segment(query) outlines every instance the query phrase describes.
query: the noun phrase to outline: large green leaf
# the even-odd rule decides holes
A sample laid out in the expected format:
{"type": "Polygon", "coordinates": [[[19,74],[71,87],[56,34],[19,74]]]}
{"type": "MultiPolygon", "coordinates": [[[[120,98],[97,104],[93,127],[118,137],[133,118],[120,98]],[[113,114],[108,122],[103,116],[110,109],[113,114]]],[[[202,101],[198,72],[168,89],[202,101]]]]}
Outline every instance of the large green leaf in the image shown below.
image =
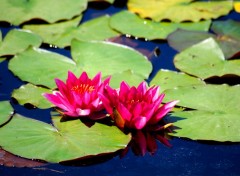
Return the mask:
{"type": "Polygon", "coordinates": [[[171,135],[178,137],[182,137],[189,138],[193,140],[212,140],[222,142],[230,141],[231,142],[240,142],[240,127],[239,129],[240,124],[240,120],[239,113],[223,113],[203,111],[190,111],[186,112],[179,112],[171,114],[173,115],[173,116],[185,118],[185,119],[175,122],[174,125],[180,128],[175,130],[176,133],[172,133],[171,135]]]}
{"type": "Polygon", "coordinates": [[[13,113],[13,109],[9,102],[7,101],[0,101],[0,126],[7,122],[11,117],[12,113],[13,113]]]}
{"type": "Polygon", "coordinates": [[[151,86],[155,85],[159,85],[161,89],[162,92],[167,89],[173,89],[180,86],[200,85],[206,84],[200,79],[195,77],[193,77],[191,76],[181,72],[177,72],[168,70],[166,70],[160,69],[155,76],[151,81],[150,84],[151,86]]]}
{"type": "MultiPolygon", "coordinates": [[[[54,80],[55,78],[59,78],[63,80],[66,79],[68,70],[73,70],[77,67],[76,66],[75,62],[68,58],[63,56],[56,53],[41,49],[35,48],[30,48],[22,52],[17,55],[12,59],[9,62],[9,69],[17,76],[21,79],[25,81],[33,83],[37,85],[44,85],[50,88],[54,88],[55,84],[54,80]]],[[[80,74],[80,69],[79,72],[80,74]]]]}
{"type": "MultiPolygon", "coordinates": [[[[100,71],[103,73],[103,76],[116,74],[117,73],[121,73],[127,70],[131,70],[133,74],[136,74],[140,76],[144,79],[148,77],[152,69],[151,63],[142,54],[131,48],[126,46],[108,42],[90,42],[76,41],[75,39],[72,43],[71,53],[77,64],[84,70],[88,73],[93,76],[100,71]]],[[[123,79],[124,81],[124,76],[123,79]]]]}
{"type": "Polygon", "coordinates": [[[125,71],[121,73],[117,73],[112,75],[111,77],[110,86],[113,88],[118,88],[120,87],[120,83],[123,81],[127,82],[130,86],[136,86],[136,87],[143,81],[144,81],[143,77],[139,75],[135,74],[130,70],[126,70],[128,71],[125,71]]]}
{"type": "Polygon", "coordinates": [[[230,58],[240,51],[240,23],[232,20],[228,20],[226,21],[217,21],[213,22],[211,29],[211,30],[215,32],[215,34],[211,33],[185,30],[180,29],[172,33],[168,36],[168,41],[170,45],[171,46],[176,49],[176,50],[181,51],[193,45],[210,37],[214,38],[214,40],[218,43],[224,54],[226,58],[230,58]]]}
{"type": "Polygon", "coordinates": [[[88,41],[95,40],[104,40],[110,38],[115,37],[119,35],[116,31],[112,30],[109,26],[109,16],[105,15],[107,16],[102,16],[86,22],[80,25],[79,26],[80,17],[74,19],[69,21],[59,23],[51,24],[28,25],[26,25],[22,28],[27,29],[28,29],[40,35],[43,39],[45,43],[49,43],[55,45],[59,47],[65,47],[70,45],[72,39],[76,39],[88,41]]]}
{"type": "Polygon", "coordinates": [[[122,32],[120,33],[131,35],[136,37],[145,38],[150,40],[157,39],[166,39],[167,36],[178,28],[201,31],[208,31],[211,22],[210,20],[206,21],[191,23],[190,22],[186,23],[180,23],[160,22],[161,23],[150,21],[152,20],[143,19],[137,16],[137,15],[127,11],[120,11],[122,12],[116,14],[111,17],[110,23],[111,27],[118,31],[122,32]]]}
{"type": "Polygon", "coordinates": [[[44,43],[47,43],[56,45],[59,47],[63,47],[70,43],[73,37],[73,35],[72,35],[77,28],[82,18],[82,16],[79,16],[75,18],[74,19],[57,23],[49,24],[32,24],[24,25],[23,28],[31,31],[37,34],[42,37],[44,43]]]}
{"type": "Polygon", "coordinates": [[[129,0],[127,5],[129,10],[138,14],[143,18],[150,18],[154,20],[155,21],[162,21],[160,20],[168,19],[174,22],[189,21],[195,21],[193,22],[199,21],[202,19],[206,19],[217,18],[220,16],[228,14],[232,8],[232,1],[221,1],[213,2],[215,1],[202,2],[190,0],[170,0],[172,1],[161,0],[155,1],[157,0],[129,0]]]}
{"type": "Polygon", "coordinates": [[[96,155],[103,153],[110,153],[126,147],[131,138],[131,135],[126,135],[114,126],[109,126],[102,124],[96,123],[92,126],[88,127],[79,120],[74,120],[63,122],[61,122],[61,118],[57,116],[52,118],[54,126],[16,114],[11,121],[0,129],[0,146],[4,149],[14,154],[25,158],[34,159],[38,159],[56,163],[62,161],[71,160],[85,156],[96,155]]]}
{"type": "Polygon", "coordinates": [[[0,17],[0,21],[6,21],[12,24],[17,25],[35,18],[41,19],[51,23],[61,20],[67,19],[71,19],[73,17],[77,15],[79,15],[86,9],[88,0],[60,0],[62,1],[56,0],[40,0],[42,1],[36,0],[2,0],[1,3],[0,10],[1,14],[0,17]]]}
{"type": "Polygon", "coordinates": [[[14,29],[10,31],[9,31],[6,36],[2,42],[0,42],[0,56],[7,55],[14,55],[25,50],[26,49],[30,46],[34,46],[39,47],[41,44],[42,42],[41,37],[29,31],[25,30],[14,29]]]}
{"type": "MultiPolygon", "coordinates": [[[[65,80],[67,76],[67,71],[69,70],[73,72],[77,75],[80,75],[82,71],[86,71],[90,77],[95,76],[98,72],[102,72],[103,77],[123,72],[131,69],[132,74],[135,74],[142,78],[142,80],[147,78],[151,71],[152,67],[151,63],[142,55],[138,52],[128,47],[121,45],[105,42],[86,42],[74,41],[72,44],[72,54],[73,60],[53,52],[50,52],[42,49],[30,48],[24,52],[20,53],[10,60],[9,65],[9,69],[17,76],[21,79],[25,81],[30,82],[37,85],[44,85],[50,88],[54,88],[55,86],[54,79],[57,78],[65,80]]],[[[124,75],[123,73],[122,80],[125,79],[124,75]]],[[[117,79],[120,80],[119,76],[117,79]]]]}
{"type": "Polygon", "coordinates": [[[189,48],[188,48],[175,56],[174,61],[175,66],[180,70],[187,73],[198,77],[204,79],[216,76],[220,77],[226,75],[235,75],[240,76],[240,60],[228,60],[230,61],[225,60],[224,56],[221,50],[216,42],[211,38],[209,38],[189,48]]]}
{"type": "Polygon", "coordinates": [[[36,107],[41,108],[43,109],[48,108],[52,106],[53,105],[42,96],[43,93],[51,93],[53,92],[48,89],[40,87],[30,84],[25,84],[27,85],[22,85],[19,89],[15,89],[12,94],[12,98],[13,97],[17,100],[19,104],[23,105],[29,103],[36,107]]]}
{"type": "Polygon", "coordinates": [[[176,99],[181,101],[177,104],[180,106],[195,109],[190,111],[175,113],[172,115],[182,118],[186,118],[179,121],[175,122],[175,126],[179,127],[181,129],[176,129],[176,133],[172,135],[177,136],[185,137],[193,139],[209,140],[224,141],[228,141],[239,142],[240,140],[239,121],[240,123],[240,110],[239,106],[240,98],[240,86],[216,85],[203,85],[201,86],[191,86],[179,87],[174,89],[170,89],[165,91],[166,95],[165,100],[168,101],[176,99]]]}

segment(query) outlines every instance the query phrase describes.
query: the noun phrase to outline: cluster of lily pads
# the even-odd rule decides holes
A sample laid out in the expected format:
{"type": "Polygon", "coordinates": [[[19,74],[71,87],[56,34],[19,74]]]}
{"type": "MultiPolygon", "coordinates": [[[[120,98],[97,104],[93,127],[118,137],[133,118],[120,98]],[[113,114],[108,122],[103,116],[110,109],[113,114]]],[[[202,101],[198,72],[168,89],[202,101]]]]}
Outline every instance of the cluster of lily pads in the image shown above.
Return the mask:
{"type": "MultiPolygon", "coordinates": [[[[234,5],[233,1],[211,1],[207,2],[186,0],[165,1],[141,0],[128,0],[127,8],[110,16],[104,15],[82,23],[82,18],[90,2],[83,0],[62,1],[54,0],[49,1],[45,0],[40,1],[36,0],[27,1],[23,0],[2,0],[0,8],[0,22],[7,22],[17,27],[8,32],[4,38],[0,40],[0,61],[9,60],[8,68],[11,72],[25,83],[20,87],[12,92],[12,97],[16,99],[20,105],[31,104],[38,109],[47,109],[54,106],[41,95],[45,93],[52,94],[56,88],[54,78],[66,80],[68,71],[72,72],[76,75],[80,75],[85,71],[91,78],[101,71],[103,79],[111,76],[110,86],[117,89],[123,80],[133,87],[139,85],[142,81],[147,80],[152,70],[152,65],[148,58],[136,50],[128,46],[111,42],[113,38],[125,35],[148,40],[167,40],[170,46],[181,52],[174,57],[174,65],[180,71],[159,70],[150,82],[149,86],[161,86],[161,93],[167,94],[163,103],[173,100],[181,100],[171,118],[178,119],[173,125],[178,127],[169,135],[189,138],[196,140],[206,140],[240,142],[239,116],[240,86],[236,84],[211,84],[212,79],[233,78],[239,80],[240,72],[239,52],[240,48],[240,22],[231,20],[223,21],[211,21],[233,10],[234,5]],[[71,49],[71,58],[62,55],[44,48],[44,43],[59,48],[71,49]],[[36,23],[36,19],[41,20],[41,24],[36,23]],[[208,33],[209,29],[215,33],[208,33]]],[[[13,113],[13,109],[8,100],[0,102],[0,147],[12,153],[27,158],[44,160],[50,162],[58,162],[75,159],[86,156],[112,152],[126,148],[131,138],[130,134],[126,135],[115,126],[110,126],[100,123],[95,123],[90,129],[79,120],[62,121],[61,115],[53,110],[52,117],[52,125],[13,113]]],[[[114,0],[104,0],[112,5],[114,0]]],[[[137,136],[143,136],[140,131],[137,136]]]]}

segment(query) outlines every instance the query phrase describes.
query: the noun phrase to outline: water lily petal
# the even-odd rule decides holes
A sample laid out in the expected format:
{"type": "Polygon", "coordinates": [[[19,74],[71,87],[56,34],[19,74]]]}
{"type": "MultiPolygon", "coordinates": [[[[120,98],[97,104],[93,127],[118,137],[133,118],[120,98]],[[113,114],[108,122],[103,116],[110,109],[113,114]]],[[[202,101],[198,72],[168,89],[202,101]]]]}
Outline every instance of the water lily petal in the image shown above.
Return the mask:
{"type": "Polygon", "coordinates": [[[76,111],[79,116],[86,116],[90,115],[91,109],[83,109],[77,108],[76,111]]]}
{"type": "Polygon", "coordinates": [[[99,72],[92,80],[92,85],[100,86],[101,84],[101,72],[99,72]]]}
{"type": "Polygon", "coordinates": [[[147,122],[147,118],[143,116],[139,116],[139,117],[134,118],[131,123],[131,126],[133,126],[137,129],[139,130],[143,128],[143,126],[144,128],[147,122]]]}
{"type": "Polygon", "coordinates": [[[179,101],[178,100],[174,100],[176,101],[169,102],[165,104],[161,107],[160,107],[156,113],[153,117],[153,118],[150,119],[149,124],[153,124],[158,122],[159,121],[169,112],[170,112],[179,101]]]}
{"type": "Polygon", "coordinates": [[[121,103],[119,103],[116,108],[119,113],[122,117],[124,119],[127,121],[130,121],[131,119],[132,114],[131,114],[127,108],[121,103]]]}
{"type": "Polygon", "coordinates": [[[68,77],[66,81],[66,85],[68,85],[68,89],[69,88],[73,87],[76,83],[77,81],[77,77],[70,71],[68,71],[68,77]]]}

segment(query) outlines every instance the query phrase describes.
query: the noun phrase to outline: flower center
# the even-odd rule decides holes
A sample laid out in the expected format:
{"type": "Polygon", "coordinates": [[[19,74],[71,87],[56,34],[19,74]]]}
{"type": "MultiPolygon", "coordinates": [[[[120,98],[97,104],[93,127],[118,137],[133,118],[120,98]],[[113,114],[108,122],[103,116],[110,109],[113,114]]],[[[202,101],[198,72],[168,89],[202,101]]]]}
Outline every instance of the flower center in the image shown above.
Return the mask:
{"type": "Polygon", "coordinates": [[[71,90],[80,94],[82,94],[86,92],[90,93],[95,89],[94,86],[92,86],[88,84],[79,84],[81,85],[77,85],[71,88],[71,90]]]}

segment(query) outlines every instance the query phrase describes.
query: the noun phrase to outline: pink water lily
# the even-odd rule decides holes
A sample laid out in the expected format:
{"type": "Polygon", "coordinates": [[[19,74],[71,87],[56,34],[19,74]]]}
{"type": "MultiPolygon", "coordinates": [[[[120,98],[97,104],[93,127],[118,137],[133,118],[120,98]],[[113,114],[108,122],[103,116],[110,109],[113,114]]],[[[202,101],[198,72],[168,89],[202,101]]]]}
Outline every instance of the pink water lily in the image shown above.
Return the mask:
{"type": "Polygon", "coordinates": [[[100,111],[104,109],[104,107],[98,93],[104,92],[103,91],[105,87],[105,86],[109,84],[110,78],[110,77],[105,80],[102,83],[101,78],[101,73],[99,73],[92,79],[89,78],[86,72],[82,73],[78,79],[73,73],[69,71],[68,73],[68,77],[65,83],[59,79],[55,79],[56,84],[59,90],[60,91],[54,91],[52,95],[47,93],[43,94],[48,100],[56,106],[62,109],[64,114],[70,116],[74,117],[83,116],[87,116],[94,117],[93,114],[100,111]]]}
{"type": "Polygon", "coordinates": [[[116,125],[120,128],[141,129],[147,126],[155,125],[176,105],[178,101],[172,101],[165,104],[161,106],[162,101],[165,95],[166,94],[159,94],[160,86],[153,86],[148,89],[146,82],[142,82],[138,87],[130,87],[127,83],[123,81],[120,86],[119,90],[113,89],[109,86],[106,86],[105,92],[104,94],[100,93],[101,98],[104,105],[107,111],[110,115],[115,121],[116,125]]]}

